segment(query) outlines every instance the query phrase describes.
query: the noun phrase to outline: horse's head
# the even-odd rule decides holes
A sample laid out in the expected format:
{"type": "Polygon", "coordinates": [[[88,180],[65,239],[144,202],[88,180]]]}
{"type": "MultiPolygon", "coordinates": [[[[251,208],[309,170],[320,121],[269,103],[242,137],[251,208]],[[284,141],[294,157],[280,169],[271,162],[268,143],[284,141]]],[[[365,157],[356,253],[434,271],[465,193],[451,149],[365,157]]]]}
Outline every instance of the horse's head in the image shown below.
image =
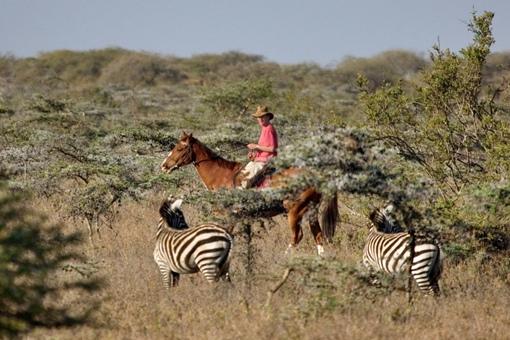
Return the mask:
{"type": "Polygon", "coordinates": [[[183,132],[179,140],[174,147],[169,153],[165,159],[161,164],[161,171],[169,173],[181,167],[189,164],[193,162],[194,156],[192,144],[195,140],[192,136],[192,134],[187,134],[183,132]]]}

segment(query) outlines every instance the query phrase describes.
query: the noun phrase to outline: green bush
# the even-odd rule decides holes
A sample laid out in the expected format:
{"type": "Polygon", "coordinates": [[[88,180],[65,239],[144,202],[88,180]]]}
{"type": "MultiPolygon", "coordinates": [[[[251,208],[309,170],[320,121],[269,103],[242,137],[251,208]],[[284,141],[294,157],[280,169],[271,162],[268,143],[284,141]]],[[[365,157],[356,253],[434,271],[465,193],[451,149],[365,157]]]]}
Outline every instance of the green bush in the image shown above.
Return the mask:
{"type": "Polygon", "coordinates": [[[401,79],[410,79],[418,72],[427,66],[426,60],[414,53],[402,50],[389,50],[370,58],[347,57],[341,63],[337,65],[335,72],[341,81],[350,83],[354,89],[357,77],[360,73],[370,81],[371,86],[378,87],[387,82],[395,82],[401,79]]]}
{"type": "Polygon", "coordinates": [[[98,289],[99,280],[95,279],[68,279],[65,283],[56,279],[57,273],[74,262],[84,262],[82,256],[73,251],[72,247],[81,243],[81,235],[77,232],[67,234],[63,232],[62,227],[48,224],[43,216],[25,207],[28,196],[8,190],[3,182],[0,185],[0,336],[12,336],[27,332],[34,327],[44,327],[71,326],[87,322],[89,314],[93,307],[90,303],[81,301],[82,306],[90,306],[80,312],[71,305],[62,304],[56,305],[65,291],[82,290],[91,292],[98,289]]]}
{"type": "Polygon", "coordinates": [[[478,16],[474,13],[469,28],[473,35],[473,42],[457,54],[434,46],[431,56],[431,66],[419,73],[419,81],[407,91],[401,83],[384,85],[371,91],[366,78],[360,76],[360,102],[377,136],[389,146],[397,149],[402,157],[400,164],[406,173],[429,182],[429,196],[411,203],[425,216],[429,224],[439,229],[447,251],[457,258],[476,254],[475,248],[485,251],[508,251],[508,237],[504,236],[508,227],[508,174],[510,170],[510,149],[507,142],[510,137],[510,123],[496,100],[494,88],[484,86],[483,71],[494,39],[491,30],[493,13],[487,12],[478,16]]]}
{"type": "Polygon", "coordinates": [[[506,142],[510,136],[510,125],[501,116],[493,96],[483,97],[482,80],[482,70],[494,39],[490,28],[493,14],[486,13],[480,16],[474,15],[470,28],[474,35],[473,43],[460,51],[459,55],[447,50],[434,49],[431,67],[421,73],[421,81],[412,92],[407,93],[400,84],[383,86],[373,92],[369,92],[366,78],[361,78],[360,83],[363,92],[360,97],[363,107],[379,136],[391,145],[398,147],[403,156],[419,163],[427,176],[435,180],[436,186],[446,194],[460,192],[465,184],[485,179],[493,180],[499,178],[510,170],[510,150],[506,142]]]}
{"type": "Polygon", "coordinates": [[[164,58],[153,55],[147,55],[135,53],[131,53],[122,55],[113,62],[109,63],[102,71],[100,83],[107,84],[117,84],[136,87],[137,86],[152,86],[163,83],[177,83],[187,78],[184,73],[172,65],[171,61],[164,58]]]}
{"type": "Polygon", "coordinates": [[[253,109],[256,105],[267,101],[272,98],[274,94],[271,82],[265,79],[251,80],[227,84],[221,87],[206,87],[202,92],[201,101],[205,106],[214,112],[218,113],[227,114],[231,116],[239,115],[240,116],[244,115],[249,109],[253,109]]]}

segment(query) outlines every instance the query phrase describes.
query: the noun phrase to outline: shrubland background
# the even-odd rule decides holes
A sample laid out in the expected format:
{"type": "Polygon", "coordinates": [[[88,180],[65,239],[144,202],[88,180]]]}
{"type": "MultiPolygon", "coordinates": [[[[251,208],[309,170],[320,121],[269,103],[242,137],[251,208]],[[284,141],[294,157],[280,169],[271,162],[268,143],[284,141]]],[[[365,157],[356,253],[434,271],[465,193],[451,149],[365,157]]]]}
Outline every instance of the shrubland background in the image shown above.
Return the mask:
{"type": "Polygon", "coordinates": [[[491,13],[471,17],[472,44],[457,52],[435,45],[427,56],[401,50],[387,51],[370,58],[347,57],[333,68],[311,64],[283,65],[267,61],[263,57],[236,52],[180,58],[113,48],[83,52],[55,51],[28,58],[0,55],[0,164],[3,176],[0,240],[0,269],[5,279],[0,282],[0,335],[24,334],[30,338],[352,338],[401,338],[510,338],[510,185],[509,181],[510,53],[492,53],[491,13]],[[291,237],[284,216],[262,221],[250,215],[273,198],[258,192],[206,192],[191,165],[169,175],[160,172],[159,165],[184,129],[229,160],[246,161],[246,144],[258,138],[258,126],[250,116],[258,104],[268,104],[273,111],[281,145],[277,166],[306,166],[314,176],[304,179],[328,191],[338,190],[342,215],[333,244],[326,247],[327,258],[319,260],[305,222],[303,243],[290,257],[283,254],[291,237]],[[414,293],[414,304],[408,306],[404,288],[405,278],[382,278],[376,287],[359,264],[367,231],[362,220],[350,217],[343,208],[345,204],[363,213],[390,201],[398,205],[396,220],[404,227],[436,235],[446,256],[441,284],[444,296],[437,300],[414,293]],[[159,204],[168,194],[185,198],[184,211],[191,225],[210,220],[235,226],[236,243],[232,263],[232,284],[207,285],[199,275],[185,276],[180,287],[164,292],[152,254],[159,204]],[[287,268],[294,268],[287,281],[268,304],[266,294],[287,268]],[[243,212],[229,217],[226,211],[243,212]]]}

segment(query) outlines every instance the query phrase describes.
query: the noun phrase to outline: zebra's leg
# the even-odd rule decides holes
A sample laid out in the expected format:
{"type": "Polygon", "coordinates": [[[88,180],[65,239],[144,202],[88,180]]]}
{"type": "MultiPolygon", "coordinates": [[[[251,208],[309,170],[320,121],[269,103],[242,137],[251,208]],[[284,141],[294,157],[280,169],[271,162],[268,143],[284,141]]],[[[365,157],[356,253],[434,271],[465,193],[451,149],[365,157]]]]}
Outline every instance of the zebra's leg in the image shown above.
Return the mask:
{"type": "Polygon", "coordinates": [[[380,283],[379,279],[375,277],[377,272],[375,268],[371,265],[369,260],[367,259],[365,255],[364,255],[362,259],[362,264],[366,269],[368,273],[368,278],[372,281],[370,281],[372,285],[378,286],[381,284],[380,283]]]}
{"type": "Polygon", "coordinates": [[[227,272],[220,276],[222,280],[230,283],[232,282],[231,279],[229,272],[227,270],[227,272]]]}
{"type": "Polygon", "coordinates": [[[437,297],[441,296],[441,292],[438,281],[439,280],[439,276],[435,270],[434,267],[429,275],[429,283],[430,287],[429,288],[428,293],[434,295],[432,296],[437,297]]]}
{"type": "Polygon", "coordinates": [[[170,272],[171,276],[171,285],[172,287],[176,287],[178,285],[180,277],[180,274],[172,271],[170,272]]]}
{"type": "Polygon", "coordinates": [[[412,268],[412,276],[417,285],[421,292],[428,295],[432,295],[436,297],[440,295],[440,291],[438,283],[438,278],[432,267],[431,272],[426,266],[423,266],[419,268],[412,268]]]}
{"type": "Polygon", "coordinates": [[[441,295],[441,291],[439,286],[439,282],[438,282],[442,272],[442,266],[441,251],[439,247],[437,247],[437,253],[433,267],[430,273],[430,278],[432,290],[432,292],[435,297],[439,297],[441,295]]]}
{"type": "Polygon", "coordinates": [[[418,287],[423,293],[438,296],[439,290],[438,281],[440,273],[440,267],[438,261],[437,254],[424,253],[426,254],[421,254],[422,258],[416,257],[413,263],[411,270],[412,276],[418,287]],[[428,258],[424,258],[422,257],[428,255],[428,258]]]}
{"type": "Polygon", "coordinates": [[[220,269],[217,264],[213,262],[208,262],[210,263],[202,263],[198,264],[199,269],[200,271],[204,276],[207,281],[212,283],[218,281],[221,272],[220,269]]]}
{"type": "Polygon", "coordinates": [[[160,273],[163,283],[164,288],[169,289],[170,287],[170,269],[167,264],[162,263],[158,263],[158,265],[160,273]]]}
{"type": "Polygon", "coordinates": [[[219,262],[219,266],[220,270],[219,273],[219,277],[223,280],[229,282],[231,282],[230,273],[229,275],[230,257],[230,253],[231,249],[229,249],[229,250],[225,257],[219,262]]]}
{"type": "Polygon", "coordinates": [[[440,297],[441,295],[441,291],[439,285],[437,281],[431,283],[432,295],[435,297],[440,297]]]}
{"type": "Polygon", "coordinates": [[[230,282],[231,282],[231,278],[229,272],[229,264],[227,261],[223,267],[220,274],[220,278],[225,281],[230,282]]]}

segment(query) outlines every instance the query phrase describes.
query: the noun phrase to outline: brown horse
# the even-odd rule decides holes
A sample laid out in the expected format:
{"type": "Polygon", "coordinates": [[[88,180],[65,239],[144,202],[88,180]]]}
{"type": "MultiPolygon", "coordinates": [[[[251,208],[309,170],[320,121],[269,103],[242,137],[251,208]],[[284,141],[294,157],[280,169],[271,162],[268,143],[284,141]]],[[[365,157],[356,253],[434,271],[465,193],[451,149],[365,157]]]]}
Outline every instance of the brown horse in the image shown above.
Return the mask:
{"type": "MultiPolygon", "coordinates": [[[[240,173],[243,167],[241,163],[227,160],[219,156],[193,136],[184,132],[179,140],[162,163],[161,170],[168,173],[188,164],[193,164],[207,190],[216,190],[222,188],[240,188],[242,177],[240,173]]],[[[338,218],[338,210],[336,193],[331,197],[327,197],[313,187],[308,187],[293,199],[285,201],[283,205],[288,215],[288,223],[292,233],[292,239],[288,250],[298,245],[303,236],[301,221],[305,213],[312,208],[316,208],[310,216],[310,227],[316,243],[319,256],[324,253],[323,243],[324,239],[330,242],[333,236],[338,218]],[[323,197],[326,204],[324,209],[317,208],[323,197]],[[318,219],[319,210],[320,214],[320,224],[318,219]]],[[[280,171],[271,177],[270,186],[274,188],[285,185],[285,180],[296,176],[304,170],[293,168],[280,171]]],[[[282,212],[273,212],[273,216],[282,212]]]]}

